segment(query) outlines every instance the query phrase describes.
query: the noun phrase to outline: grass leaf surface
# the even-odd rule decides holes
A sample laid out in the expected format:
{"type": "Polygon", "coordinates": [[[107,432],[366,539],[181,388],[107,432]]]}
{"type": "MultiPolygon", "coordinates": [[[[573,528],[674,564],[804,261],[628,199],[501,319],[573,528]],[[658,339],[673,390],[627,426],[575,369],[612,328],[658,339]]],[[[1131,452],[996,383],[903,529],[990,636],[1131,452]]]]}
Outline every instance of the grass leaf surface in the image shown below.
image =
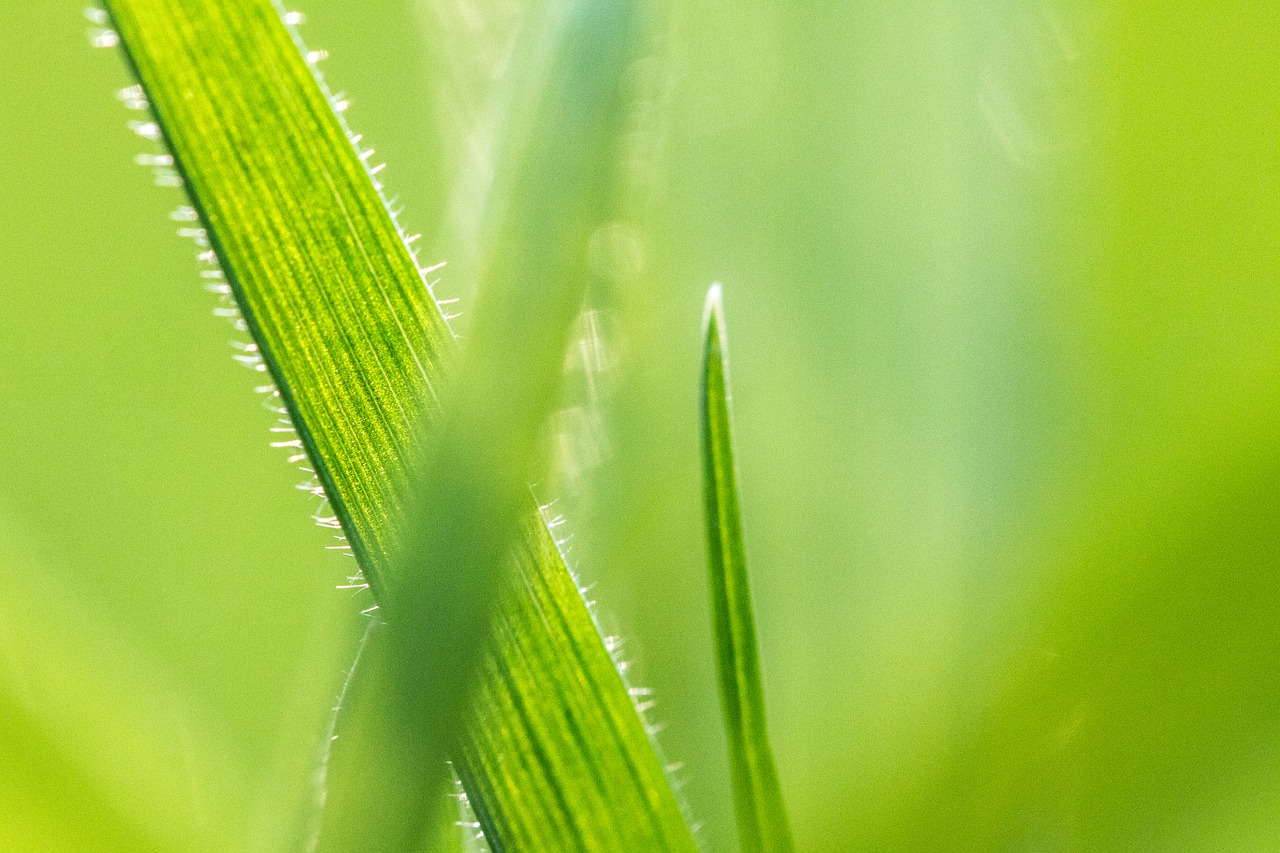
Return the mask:
{"type": "MultiPolygon", "coordinates": [[[[521,507],[507,498],[530,450],[527,437],[550,393],[545,367],[532,367],[505,387],[493,380],[526,343],[533,362],[544,365],[577,301],[552,278],[578,263],[572,247],[549,240],[558,233],[576,235],[598,206],[599,174],[566,182],[564,157],[537,170],[554,132],[587,128],[569,141],[596,158],[605,139],[595,120],[612,110],[625,61],[608,18],[593,17],[593,4],[573,4],[586,16],[568,59],[548,79],[566,86],[549,129],[530,118],[530,155],[514,179],[484,284],[501,308],[477,310],[477,359],[455,365],[454,341],[373,178],[276,8],[264,0],[113,0],[107,5],[206,233],[197,234],[216,256],[306,453],[372,592],[397,626],[388,662],[400,722],[438,723],[460,708],[469,663],[480,667],[476,701],[462,723],[455,762],[494,849],[692,850],[692,839],[648,736],[545,522],[526,492],[521,507]],[[484,468],[492,477],[452,509],[435,498],[415,500],[416,472],[444,472],[441,493],[484,468]],[[490,456],[501,422],[470,432],[488,398],[495,413],[517,413],[514,445],[490,456]],[[415,567],[402,553],[396,525],[407,509],[425,507],[426,521],[404,539],[437,564],[415,567]],[[449,522],[457,508],[484,509],[491,522],[478,545],[449,522]],[[519,533],[516,571],[502,590],[491,588],[508,528],[519,533]],[[478,652],[486,594],[497,604],[496,641],[486,656],[478,652]],[[426,422],[441,443],[420,470],[420,429],[426,422]],[[444,411],[445,375],[457,369],[461,399],[444,411]],[[417,682],[404,661],[413,653],[423,655],[417,682]],[[511,336],[528,334],[545,315],[548,327],[531,341],[511,336]],[[547,292],[560,294],[552,307],[536,301],[547,292]],[[444,620],[443,606],[462,608],[444,620]],[[519,313],[506,299],[523,298],[519,313]],[[441,547],[442,530],[456,539],[441,547]],[[452,555],[463,564],[438,565],[452,555]],[[464,624],[462,635],[441,637],[464,624]]],[[[424,800],[413,814],[367,802],[396,826],[377,826],[383,837],[354,836],[371,850],[409,845],[430,805],[424,800]]],[[[394,790],[427,796],[437,771],[430,746],[421,749],[423,787],[394,790]]],[[[385,778],[394,780],[413,767],[398,766],[385,778]]],[[[439,744],[446,735],[430,731],[424,740],[439,744]]]]}
{"type": "Polygon", "coordinates": [[[750,853],[789,853],[794,847],[766,726],[764,695],[746,560],[736,471],[731,440],[730,394],[726,337],[719,283],[708,292],[704,322],[704,369],[702,391],[702,424],[705,515],[708,535],[709,571],[718,672],[729,748],[732,781],[741,849],[750,853]]]}

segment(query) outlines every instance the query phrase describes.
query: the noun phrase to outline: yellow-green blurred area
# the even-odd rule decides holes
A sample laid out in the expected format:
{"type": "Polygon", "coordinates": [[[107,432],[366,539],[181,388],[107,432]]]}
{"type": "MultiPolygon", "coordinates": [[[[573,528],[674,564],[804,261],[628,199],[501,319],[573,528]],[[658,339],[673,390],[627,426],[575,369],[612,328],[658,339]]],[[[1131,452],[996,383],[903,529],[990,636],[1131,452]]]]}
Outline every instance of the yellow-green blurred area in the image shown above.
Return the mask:
{"type": "MultiPolygon", "coordinates": [[[[622,636],[638,682],[655,690],[665,756],[682,764],[683,791],[707,851],[735,850],[705,579],[696,422],[700,300],[711,280],[725,282],[745,517],[774,747],[798,842],[804,850],[1179,851],[1276,850],[1280,839],[1280,5],[1264,2],[868,2],[671,4],[657,9],[632,132],[631,200],[596,296],[590,382],[574,382],[559,435],[575,557],[608,632],[622,636]]],[[[336,589],[351,569],[319,528],[253,389],[263,378],[236,367],[191,252],[166,214],[183,200],[131,161],[152,147],[129,132],[115,91],[130,82],[116,53],[90,49],[79,1],[4,2],[0,19],[0,850],[277,850],[305,809],[318,742],[368,604],[336,589]]],[[[328,50],[327,81],[354,101],[347,118],[389,164],[385,177],[432,262],[449,259],[439,290],[469,300],[464,249],[444,257],[467,194],[455,188],[481,137],[468,110],[516,4],[459,0],[300,1],[310,45],[328,50]]]]}

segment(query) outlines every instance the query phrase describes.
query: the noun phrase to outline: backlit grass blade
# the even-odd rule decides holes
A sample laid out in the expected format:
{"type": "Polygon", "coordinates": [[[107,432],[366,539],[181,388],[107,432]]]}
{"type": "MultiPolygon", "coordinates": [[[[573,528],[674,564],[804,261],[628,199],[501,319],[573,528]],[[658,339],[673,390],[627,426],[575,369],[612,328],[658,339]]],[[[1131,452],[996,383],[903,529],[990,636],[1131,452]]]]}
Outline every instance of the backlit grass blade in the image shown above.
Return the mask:
{"type": "MultiPolygon", "coordinates": [[[[493,197],[494,216],[482,266],[481,294],[462,364],[448,391],[420,477],[430,486],[409,512],[405,554],[379,598],[388,625],[371,643],[372,663],[402,702],[388,707],[385,721],[361,724],[376,736],[361,739],[367,750],[382,730],[397,735],[381,746],[392,773],[367,781],[351,795],[366,804],[375,783],[377,806],[393,819],[432,799],[422,766],[443,768],[444,747],[450,751],[475,662],[479,661],[499,568],[504,568],[515,524],[530,507],[526,480],[535,435],[556,395],[568,330],[581,305],[589,234],[606,218],[623,78],[638,22],[630,4],[552,3],[533,27],[526,28],[518,77],[524,83],[504,129],[505,150],[493,197]]],[[[608,823],[564,826],[575,835],[554,840],[586,848],[608,823]]],[[[349,850],[377,831],[372,827],[323,843],[324,849],[349,850]]],[[[513,814],[477,797],[477,805],[491,826],[510,822],[513,814]]],[[[545,819],[540,817],[531,846],[553,843],[545,819]]],[[[475,788],[485,775],[472,773],[464,755],[459,769],[475,788]]],[[[493,829],[493,844],[506,843],[511,830],[493,829]]],[[[339,747],[340,765],[362,757],[339,747]]],[[[501,751],[509,763],[515,754],[508,748],[501,751]]],[[[560,784],[552,777],[540,785],[560,784]]]]}
{"type": "MultiPolygon", "coordinates": [[[[455,761],[491,843],[497,849],[692,850],[693,842],[640,718],[532,499],[521,508],[507,502],[520,461],[528,456],[527,429],[551,393],[540,367],[504,388],[493,365],[523,353],[536,361],[553,348],[573,290],[560,290],[554,306],[539,302],[560,271],[572,272],[581,223],[596,209],[601,176],[566,174],[573,161],[531,156],[512,185],[488,261],[476,330],[480,368],[455,364],[454,342],[412,256],[360,156],[278,12],[265,0],[110,0],[109,10],[180,172],[216,257],[333,510],[376,600],[385,605],[397,638],[386,646],[390,720],[417,725],[442,722],[456,708],[462,725],[455,761]],[[509,526],[521,534],[510,584],[487,593],[497,602],[496,643],[481,657],[486,587],[509,526]],[[459,506],[415,502],[415,472],[444,472],[444,482],[426,484],[443,492],[479,470],[498,478],[459,494],[459,506]],[[447,519],[460,507],[475,510],[466,530],[486,524],[481,544],[467,539],[441,547],[441,535],[462,535],[447,519]],[[454,554],[465,564],[416,566],[400,554],[405,543],[412,553],[454,554]],[[472,711],[460,712],[469,661],[481,666],[472,711]],[[403,541],[393,532],[410,507],[424,511],[425,521],[403,541]],[[420,466],[419,430],[425,421],[440,442],[420,466]],[[518,424],[491,419],[473,431],[490,401],[496,414],[516,412],[518,424]],[[523,301],[488,312],[485,299],[523,301]],[[422,654],[423,673],[412,675],[411,654],[422,654]],[[515,443],[490,458],[494,438],[515,443]]],[[[566,86],[553,128],[588,134],[564,140],[589,153],[604,143],[627,54],[618,45],[620,4],[576,3],[565,8],[582,17],[574,55],[547,78],[566,86]]],[[[431,803],[420,803],[413,814],[389,808],[383,838],[358,837],[367,850],[409,845],[431,803]]],[[[444,778],[425,745],[420,752],[422,779],[444,778]]],[[[388,780],[415,770],[400,756],[388,780]]],[[[448,741],[448,731],[424,733],[424,742],[448,741]]],[[[548,131],[530,118],[528,141],[548,131]]],[[[597,152],[582,167],[600,167],[597,152]]],[[[528,151],[549,150],[546,138],[528,151]]]]}
{"type": "Polygon", "coordinates": [[[707,294],[704,321],[704,368],[702,390],[702,439],[705,513],[708,539],[710,581],[718,673],[730,754],[731,774],[741,849],[750,853],[782,853],[795,849],[767,734],[762,680],[746,562],[735,464],[732,449],[727,345],[720,286],[716,283],[707,294]]]}

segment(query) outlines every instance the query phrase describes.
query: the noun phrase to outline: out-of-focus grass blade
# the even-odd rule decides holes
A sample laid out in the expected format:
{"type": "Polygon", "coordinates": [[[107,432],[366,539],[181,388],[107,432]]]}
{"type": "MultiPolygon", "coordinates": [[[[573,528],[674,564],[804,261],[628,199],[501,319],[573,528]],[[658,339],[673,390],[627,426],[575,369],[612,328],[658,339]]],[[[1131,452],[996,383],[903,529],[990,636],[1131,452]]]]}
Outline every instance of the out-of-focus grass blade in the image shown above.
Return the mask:
{"type": "Polygon", "coordinates": [[[0,583],[9,591],[25,590],[25,594],[0,596],[0,850],[80,849],[208,852],[243,848],[244,811],[252,789],[251,759],[191,698],[184,696],[156,662],[149,660],[121,623],[102,610],[72,576],[42,563],[0,517],[0,583]]]}
{"type": "MultiPolygon", "coordinates": [[[[526,479],[535,435],[555,397],[569,328],[581,304],[589,235],[606,217],[623,79],[636,30],[635,8],[625,3],[556,2],[527,31],[518,74],[520,95],[503,131],[505,150],[493,199],[494,221],[486,245],[479,303],[462,366],[446,393],[444,412],[429,445],[423,478],[431,487],[411,513],[405,555],[380,598],[388,624],[369,649],[395,690],[410,694],[398,707],[409,719],[393,717],[373,728],[405,733],[387,746],[389,759],[403,768],[385,778],[377,799],[402,804],[390,813],[407,813],[414,802],[426,802],[438,786],[422,784],[422,766],[443,768],[441,746],[450,750],[475,662],[480,661],[492,592],[506,559],[519,516],[530,508],[526,479]]],[[[526,826],[522,812],[502,807],[502,796],[475,797],[495,845],[589,849],[610,831],[608,817],[587,821],[592,802],[569,803],[572,820],[559,826],[542,818],[526,826]],[[533,834],[519,844],[509,837],[532,827],[533,834]]],[[[464,750],[459,768],[471,789],[483,788],[487,774],[475,771],[464,750]]],[[[551,778],[532,778],[510,792],[563,784],[551,778]]],[[[359,838],[346,837],[326,846],[348,850],[359,838]]],[[[602,846],[634,844],[640,839],[620,835],[602,846]]],[[[628,778],[628,768],[623,764],[602,778],[628,778]]],[[[520,650],[536,660],[548,650],[536,647],[520,650]]],[[[606,730],[608,719],[600,718],[587,728],[606,730]]],[[[492,744],[511,763],[517,753],[492,744]]],[[[512,703],[505,713],[518,717],[522,709],[512,703]]],[[[595,675],[616,681],[616,675],[602,669],[595,675]]],[[[564,703],[575,702],[566,684],[564,703]]],[[[495,668],[493,678],[509,677],[495,668]]]]}
{"type": "Polygon", "coordinates": [[[753,853],[783,853],[795,849],[766,728],[764,696],[747,567],[732,446],[727,347],[720,284],[714,284],[707,294],[704,318],[704,367],[702,389],[702,439],[705,515],[707,527],[711,595],[719,679],[730,753],[731,773],[741,849],[753,853]]]}
{"type": "Polygon", "coordinates": [[[363,849],[396,850],[418,843],[423,817],[435,804],[404,799],[424,795],[443,773],[431,756],[450,738],[472,663],[482,667],[474,705],[465,717],[455,759],[490,842],[497,849],[692,850],[691,836],[642,723],[547,528],[530,498],[523,509],[510,497],[532,447],[529,430],[554,389],[541,359],[555,348],[582,284],[555,279],[580,271],[588,220],[602,200],[603,150],[627,59],[631,6],[569,3],[563,61],[548,55],[551,118],[528,118],[525,155],[501,210],[475,329],[477,357],[456,368],[459,381],[443,387],[454,344],[413,257],[360,157],[277,10],[264,0],[110,0],[109,9],[218,259],[334,512],[389,623],[385,643],[375,638],[371,682],[388,677],[388,721],[443,728],[395,735],[422,738],[407,754],[388,746],[381,788],[369,792],[362,807],[386,822],[352,837],[363,849]],[[503,592],[488,587],[506,550],[506,530],[521,532],[512,581],[503,592]],[[496,644],[482,657],[486,594],[498,604],[496,644]],[[415,472],[439,477],[423,500],[414,500],[415,472]],[[394,533],[407,508],[417,525],[403,541],[394,533]],[[418,435],[423,422],[434,422],[424,464],[418,435]],[[537,363],[511,373],[503,370],[524,356],[537,363]],[[416,773],[419,781],[399,790],[393,783],[416,773]],[[442,395],[452,398],[442,419],[442,395]]]}

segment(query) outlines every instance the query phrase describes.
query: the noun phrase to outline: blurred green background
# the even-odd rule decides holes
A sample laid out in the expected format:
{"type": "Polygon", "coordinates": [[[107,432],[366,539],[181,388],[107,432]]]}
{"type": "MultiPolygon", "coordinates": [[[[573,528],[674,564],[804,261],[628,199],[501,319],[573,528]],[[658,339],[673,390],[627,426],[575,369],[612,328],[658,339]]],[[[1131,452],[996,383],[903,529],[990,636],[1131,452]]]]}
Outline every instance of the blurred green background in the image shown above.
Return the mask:
{"type": "MultiPolygon", "coordinates": [[[[746,519],[775,749],[798,840],[804,850],[1273,850],[1280,846],[1280,5],[1258,2],[865,2],[672,4],[659,10],[633,135],[632,212],[604,259],[590,382],[574,381],[556,436],[572,464],[551,490],[570,506],[578,568],[659,704],[653,714],[708,852],[734,850],[726,760],[714,682],[699,503],[696,419],[700,299],[711,280],[725,282],[746,519]]],[[[191,252],[165,215],[182,199],[152,184],[114,91],[130,82],[114,52],[89,49],[79,1],[0,4],[0,484],[0,849],[24,851],[273,849],[304,802],[315,741],[353,648],[360,602],[334,590],[349,569],[317,527],[252,390],[259,377],[234,366],[191,252]]],[[[447,196],[476,141],[463,108],[516,2],[299,0],[310,44],[328,50],[327,80],[353,98],[348,120],[377,147],[409,225],[449,261],[440,290],[467,298],[465,257],[452,258],[447,196]]]]}

